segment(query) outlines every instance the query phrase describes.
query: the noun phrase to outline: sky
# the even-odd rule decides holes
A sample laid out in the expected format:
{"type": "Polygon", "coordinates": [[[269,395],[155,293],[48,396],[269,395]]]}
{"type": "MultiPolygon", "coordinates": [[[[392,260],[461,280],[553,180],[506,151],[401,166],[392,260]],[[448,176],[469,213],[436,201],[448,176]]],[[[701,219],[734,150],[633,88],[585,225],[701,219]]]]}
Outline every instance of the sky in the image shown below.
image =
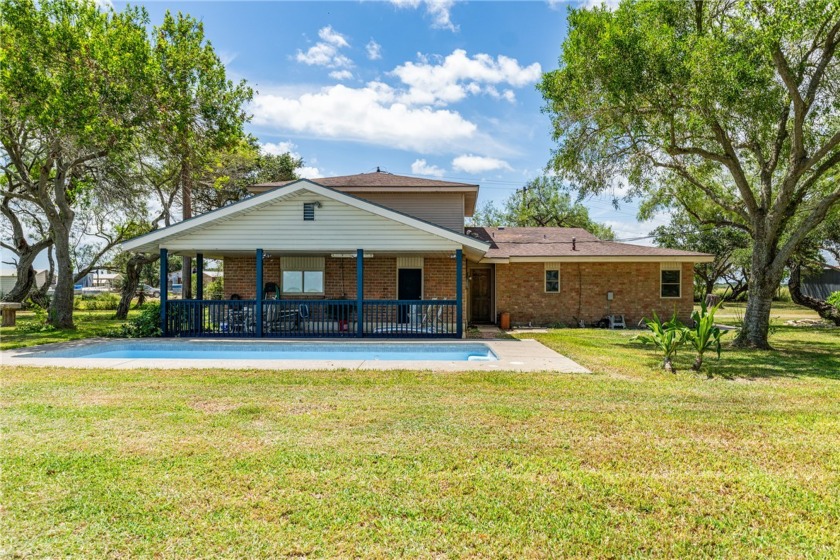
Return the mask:
{"type": "MultiPolygon", "coordinates": [[[[383,0],[330,2],[143,2],[153,25],[160,23],[166,10],[187,12],[203,22],[205,32],[234,80],[244,79],[255,91],[248,129],[269,153],[291,152],[306,162],[301,174],[308,178],[381,171],[480,184],[479,203],[504,201],[513,191],[543,173],[554,146],[549,116],[541,112],[544,102],[536,87],[542,73],[556,69],[567,27],[568,6],[581,6],[581,2],[551,1],[525,1],[383,0]]],[[[593,219],[612,226],[620,240],[643,236],[668,219],[664,215],[642,224],[637,221],[635,203],[624,203],[616,210],[609,195],[584,201],[593,219]]],[[[113,6],[119,10],[127,4],[114,0],[113,6]]]]}

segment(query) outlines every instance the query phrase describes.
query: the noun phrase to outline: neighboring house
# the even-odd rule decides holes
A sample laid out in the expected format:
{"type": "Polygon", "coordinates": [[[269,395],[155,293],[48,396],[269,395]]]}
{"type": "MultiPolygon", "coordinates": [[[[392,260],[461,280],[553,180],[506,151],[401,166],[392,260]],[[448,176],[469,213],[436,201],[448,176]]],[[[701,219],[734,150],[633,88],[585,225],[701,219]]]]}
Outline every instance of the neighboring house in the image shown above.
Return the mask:
{"type": "Polygon", "coordinates": [[[202,303],[171,301],[164,307],[167,334],[234,336],[461,336],[466,323],[496,322],[500,313],[509,313],[513,324],[594,323],[609,314],[624,314],[628,325],[654,312],[688,318],[692,309],[693,263],[712,261],[706,254],[601,241],[582,229],[559,228],[498,228],[464,227],[464,219],[474,213],[479,185],[376,173],[255,185],[248,199],[125,242],[124,249],[139,252],[158,252],[224,260],[226,301],[202,303]]]}
{"type": "Polygon", "coordinates": [[[802,294],[812,297],[823,300],[827,299],[833,292],[840,291],[840,268],[826,266],[820,273],[803,278],[801,285],[802,294]]]}
{"type": "Polygon", "coordinates": [[[104,269],[93,269],[78,281],[74,284],[86,288],[93,288],[114,289],[120,276],[120,273],[114,273],[104,269]]]}
{"type": "MultiPolygon", "coordinates": [[[[17,280],[16,270],[12,272],[5,272],[0,275],[0,297],[2,297],[13,289],[17,280]]],[[[40,288],[46,282],[49,271],[45,269],[46,270],[36,270],[35,277],[35,285],[40,288]]]]}

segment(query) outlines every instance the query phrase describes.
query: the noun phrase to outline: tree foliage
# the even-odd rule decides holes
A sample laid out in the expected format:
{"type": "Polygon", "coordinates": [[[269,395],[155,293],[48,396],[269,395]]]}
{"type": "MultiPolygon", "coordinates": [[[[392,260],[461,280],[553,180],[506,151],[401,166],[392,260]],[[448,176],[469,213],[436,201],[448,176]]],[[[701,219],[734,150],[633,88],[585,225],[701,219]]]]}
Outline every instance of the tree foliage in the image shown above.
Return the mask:
{"type": "Polygon", "coordinates": [[[702,224],[736,227],[751,237],[750,297],[738,343],[767,348],[770,302],[790,257],[840,199],[840,187],[828,178],[840,161],[840,4],[836,0],[692,1],[623,0],[615,12],[601,9],[569,11],[570,30],[564,43],[559,69],[545,74],[540,85],[558,144],[550,165],[583,194],[603,192],[620,180],[628,181],[631,195],[643,197],[647,209],[680,205],[702,224]]]}
{"type": "Polygon", "coordinates": [[[70,237],[79,206],[119,197],[130,201],[125,189],[132,186],[121,180],[121,169],[126,165],[130,147],[155,113],[148,71],[150,54],[146,32],[147,16],[138,8],[127,8],[121,12],[100,12],[93,3],[71,0],[2,0],[0,64],[0,141],[3,147],[4,180],[1,195],[31,203],[43,212],[55,250],[57,281],[54,300],[50,308],[50,321],[57,327],[72,327],[73,271],[70,237]]]}
{"type": "Polygon", "coordinates": [[[506,200],[502,209],[497,208],[491,201],[477,210],[472,219],[472,224],[488,226],[549,227],[568,227],[583,228],[603,240],[611,240],[615,238],[615,234],[609,226],[596,222],[590,218],[588,210],[581,202],[573,202],[570,195],[564,191],[559,179],[551,177],[539,177],[527,183],[523,188],[516,191],[506,200]]]}

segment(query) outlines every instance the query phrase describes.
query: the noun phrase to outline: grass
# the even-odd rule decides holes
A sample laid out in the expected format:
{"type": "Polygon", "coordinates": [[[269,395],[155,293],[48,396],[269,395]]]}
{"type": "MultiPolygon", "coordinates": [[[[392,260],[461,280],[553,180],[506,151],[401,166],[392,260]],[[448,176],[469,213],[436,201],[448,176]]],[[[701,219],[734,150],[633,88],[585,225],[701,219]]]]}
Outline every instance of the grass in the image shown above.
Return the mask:
{"type": "MultiPolygon", "coordinates": [[[[6,350],[42,344],[68,341],[100,336],[126,321],[113,319],[115,311],[111,310],[82,310],[74,312],[75,329],[55,330],[46,330],[42,332],[32,332],[26,327],[39,323],[34,313],[30,311],[17,312],[17,325],[13,327],[0,327],[0,350],[6,350]]],[[[129,313],[129,318],[133,317],[138,311],[132,309],[129,313]]]]}
{"type": "MultiPolygon", "coordinates": [[[[632,332],[567,329],[532,335],[596,371],[591,375],[487,373],[200,371],[2,369],[2,555],[29,557],[524,557],[838,557],[840,544],[840,334],[839,330],[778,327],[771,339],[778,352],[725,351],[723,361],[708,360],[716,378],[681,371],[677,376],[659,372],[653,353],[627,341],[632,332]]],[[[676,363],[686,369],[692,358],[685,352],[676,363]]]]}

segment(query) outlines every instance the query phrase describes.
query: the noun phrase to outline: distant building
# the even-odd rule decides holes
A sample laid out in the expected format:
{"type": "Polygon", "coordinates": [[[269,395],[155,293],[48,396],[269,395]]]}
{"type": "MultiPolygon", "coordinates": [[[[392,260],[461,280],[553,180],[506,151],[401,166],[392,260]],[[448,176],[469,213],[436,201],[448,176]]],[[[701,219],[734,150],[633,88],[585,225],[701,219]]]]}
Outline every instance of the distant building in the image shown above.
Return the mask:
{"type": "Polygon", "coordinates": [[[801,290],[804,295],[824,300],[832,293],[836,291],[840,291],[840,268],[832,267],[825,267],[821,273],[804,278],[801,286],[801,290]]]}

